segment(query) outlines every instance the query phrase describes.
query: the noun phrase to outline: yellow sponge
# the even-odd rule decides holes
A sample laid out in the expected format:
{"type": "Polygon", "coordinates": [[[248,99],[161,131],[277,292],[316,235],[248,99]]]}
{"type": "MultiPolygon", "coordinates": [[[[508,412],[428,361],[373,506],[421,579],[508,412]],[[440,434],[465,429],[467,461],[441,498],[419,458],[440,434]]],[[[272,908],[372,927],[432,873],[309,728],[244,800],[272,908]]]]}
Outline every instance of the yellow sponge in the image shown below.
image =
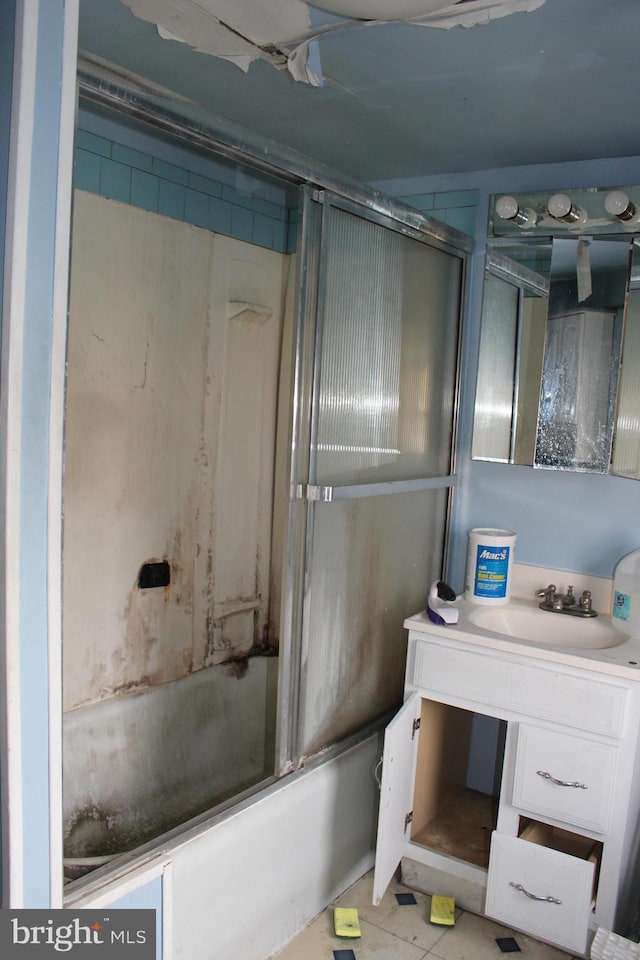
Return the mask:
{"type": "Polygon", "coordinates": [[[455,902],[454,898],[434,895],[431,899],[430,922],[439,925],[451,926],[455,924],[455,902]]]}
{"type": "Polygon", "coordinates": [[[334,908],[334,926],[336,936],[342,938],[358,938],[362,935],[359,925],[358,911],[354,908],[334,908]]]}

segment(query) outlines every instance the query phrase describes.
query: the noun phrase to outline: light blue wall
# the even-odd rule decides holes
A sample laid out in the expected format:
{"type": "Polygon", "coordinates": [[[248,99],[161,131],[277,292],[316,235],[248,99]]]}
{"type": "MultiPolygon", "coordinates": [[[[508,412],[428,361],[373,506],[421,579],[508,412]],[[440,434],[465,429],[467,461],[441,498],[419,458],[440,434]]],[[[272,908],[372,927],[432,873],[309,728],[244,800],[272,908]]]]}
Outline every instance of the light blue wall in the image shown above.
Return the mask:
{"type": "Polygon", "coordinates": [[[19,560],[20,702],[23,848],[24,870],[23,902],[25,907],[40,907],[49,905],[49,695],[49,669],[47,594],[48,483],[49,458],[48,441],[51,379],[51,360],[57,179],[57,150],[59,135],[63,37],[64,0],[51,0],[40,6],[37,39],[36,99],[31,160],[32,166],[28,202],[26,289],[23,326],[22,417],[20,456],[19,560]]]}
{"type": "Polygon", "coordinates": [[[163,954],[162,925],[163,918],[162,907],[163,879],[158,877],[136,890],[114,902],[110,905],[109,909],[154,909],[156,913],[156,960],[162,960],[163,954]]]}
{"type": "MultiPolygon", "coordinates": [[[[11,0],[6,0],[0,6],[0,305],[2,302],[5,242],[5,229],[9,148],[10,117],[13,59],[13,41],[15,25],[15,3],[11,0]]],[[[2,767],[2,758],[0,754],[0,777],[4,779],[6,774],[2,767]]],[[[0,872],[0,905],[2,901],[2,877],[0,872]]],[[[2,862],[2,850],[0,845],[0,862],[2,862]]],[[[3,834],[0,829],[0,843],[3,834]]]]}
{"type": "Polygon", "coordinates": [[[612,477],[539,470],[470,460],[470,450],[482,295],[485,243],[490,194],[501,192],[634,184],[640,181],[640,157],[489,170],[466,175],[452,175],[375,183],[376,187],[417,207],[424,196],[436,208],[435,196],[461,196],[461,192],[475,191],[477,220],[476,244],[470,267],[464,349],[458,468],[460,483],[456,494],[452,531],[452,551],[449,575],[455,590],[463,589],[468,530],[477,526],[496,526],[514,529],[518,535],[516,554],[518,561],[610,577],[618,558],[640,545],[640,484],[636,481],[612,477]]]}

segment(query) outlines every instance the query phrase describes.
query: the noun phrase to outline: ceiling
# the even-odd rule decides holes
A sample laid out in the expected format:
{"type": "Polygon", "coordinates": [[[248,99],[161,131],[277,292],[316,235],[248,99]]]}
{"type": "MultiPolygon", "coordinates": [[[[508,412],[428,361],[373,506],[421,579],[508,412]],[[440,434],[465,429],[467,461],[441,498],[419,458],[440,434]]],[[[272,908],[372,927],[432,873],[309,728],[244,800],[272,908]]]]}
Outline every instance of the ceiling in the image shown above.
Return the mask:
{"type": "MultiPolygon", "coordinates": [[[[636,0],[547,0],[528,12],[516,12],[477,26],[441,28],[396,21],[353,23],[312,7],[305,11],[312,31],[340,25],[316,38],[308,48],[309,64],[321,85],[294,79],[291,72],[278,66],[282,45],[272,54],[236,62],[193,49],[194,35],[186,42],[171,38],[152,21],[161,8],[231,8],[226,0],[80,0],[80,51],[170,89],[192,118],[231,121],[352,178],[365,182],[529,164],[640,155],[640,3],[636,0]],[[134,15],[130,7],[136,5],[149,19],[134,15]]],[[[244,14],[286,11],[287,4],[307,7],[302,0],[233,0],[244,14]]],[[[283,40],[281,23],[274,30],[273,42],[283,40]]]]}

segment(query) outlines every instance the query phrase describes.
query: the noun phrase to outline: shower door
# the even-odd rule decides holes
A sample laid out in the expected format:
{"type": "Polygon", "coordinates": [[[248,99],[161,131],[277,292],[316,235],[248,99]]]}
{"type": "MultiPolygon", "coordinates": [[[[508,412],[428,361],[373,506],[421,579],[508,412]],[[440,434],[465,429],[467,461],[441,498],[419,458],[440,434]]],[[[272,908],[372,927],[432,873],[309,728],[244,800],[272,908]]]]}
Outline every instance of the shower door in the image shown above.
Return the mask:
{"type": "Polygon", "coordinates": [[[289,559],[292,572],[298,560],[303,574],[291,574],[290,643],[299,672],[281,688],[281,709],[289,712],[289,756],[299,759],[362,729],[397,705],[402,697],[405,656],[404,618],[423,607],[429,582],[442,575],[450,494],[455,420],[459,320],[463,272],[463,254],[426,241],[425,235],[330,195],[316,192],[305,197],[301,259],[307,265],[303,285],[295,404],[298,442],[293,449],[290,519],[294,534],[289,559]]]}

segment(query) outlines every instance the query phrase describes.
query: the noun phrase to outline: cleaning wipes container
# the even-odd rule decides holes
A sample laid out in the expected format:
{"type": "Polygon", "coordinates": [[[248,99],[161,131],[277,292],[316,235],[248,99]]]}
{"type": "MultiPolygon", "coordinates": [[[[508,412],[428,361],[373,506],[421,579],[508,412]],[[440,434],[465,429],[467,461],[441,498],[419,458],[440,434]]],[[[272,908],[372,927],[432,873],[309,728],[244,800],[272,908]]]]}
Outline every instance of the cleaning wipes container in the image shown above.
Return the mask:
{"type": "Polygon", "coordinates": [[[465,592],[465,599],[475,603],[493,605],[503,605],[509,602],[511,574],[516,538],[514,531],[489,528],[476,528],[469,531],[465,592]]]}
{"type": "Polygon", "coordinates": [[[629,636],[640,639],[640,549],[636,549],[622,558],[615,567],[613,587],[612,620],[613,625],[629,636]]]}

